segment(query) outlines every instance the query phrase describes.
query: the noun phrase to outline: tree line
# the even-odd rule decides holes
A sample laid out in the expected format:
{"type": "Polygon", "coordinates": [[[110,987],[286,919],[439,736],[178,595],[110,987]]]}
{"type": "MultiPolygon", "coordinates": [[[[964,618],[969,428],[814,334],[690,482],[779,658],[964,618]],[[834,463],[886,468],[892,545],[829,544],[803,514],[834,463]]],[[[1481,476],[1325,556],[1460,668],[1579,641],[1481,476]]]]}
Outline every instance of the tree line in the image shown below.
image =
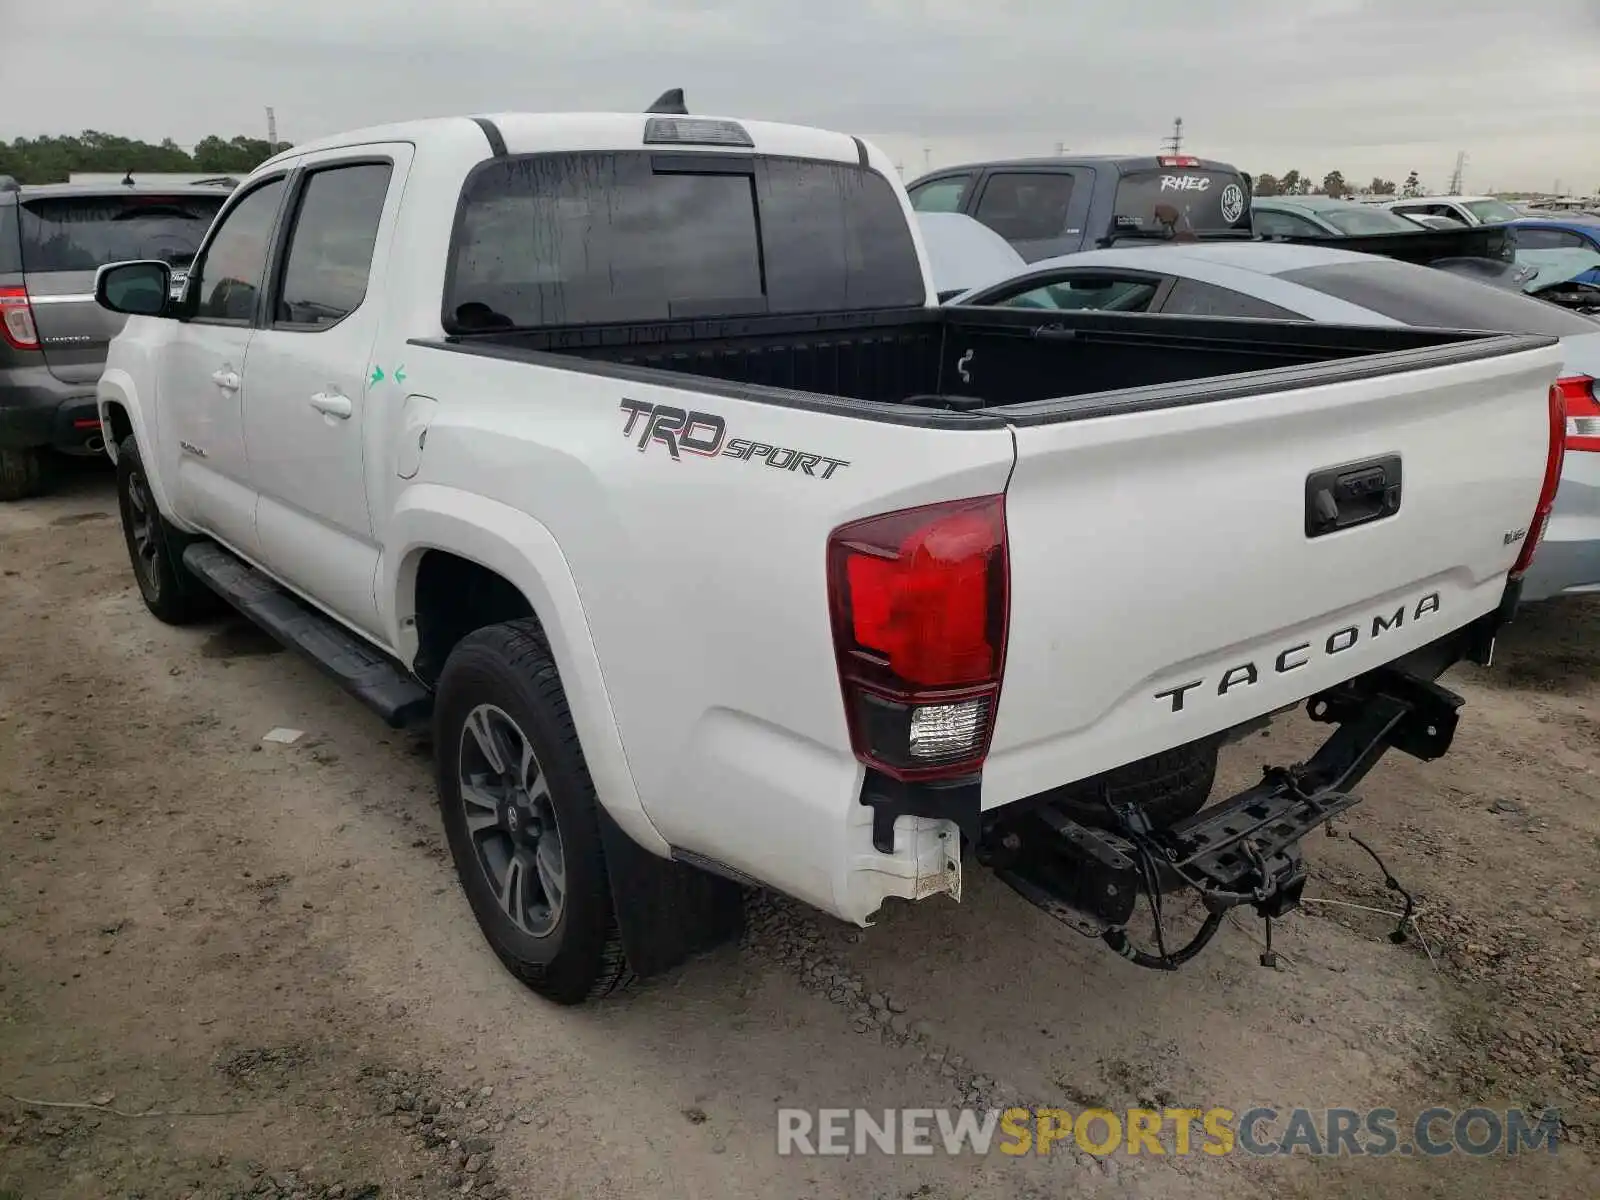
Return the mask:
{"type": "MultiPolygon", "coordinates": [[[[168,138],[156,144],[91,130],[75,135],[18,138],[8,144],[0,141],[0,175],[8,175],[25,184],[65,182],[71,172],[215,173],[221,175],[244,175],[289,144],[280,142],[275,149],[266,139],[238,135],[228,139],[212,134],[202,139],[189,151],[168,138]]],[[[1254,179],[1254,193],[1259,196],[1322,194],[1343,197],[1357,191],[1338,169],[1325,174],[1318,189],[1311,177],[1299,170],[1291,170],[1280,176],[1262,173],[1254,179]]],[[[1416,171],[1412,171],[1401,185],[1375,176],[1361,194],[1408,197],[1426,194],[1416,171]]]]}
{"type": "Polygon", "coordinates": [[[72,172],[212,173],[242,176],[289,144],[280,142],[275,149],[266,139],[238,135],[227,140],[215,134],[203,138],[189,151],[169,138],[155,144],[87,129],[79,135],[18,138],[9,143],[0,142],[0,175],[8,175],[25,184],[64,183],[72,172]]]}
{"type": "Polygon", "coordinates": [[[1311,177],[1297,170],[1291,170],[1280,176],[1264,173],[1254,179],[1254,194],[1260,196],[1287,196],[1320,193],[1327,196],[1345,197],[1356,193],[1379,196],[1399,196],[1408,198],[1427,194],[1417,172],[1412,170],[1403,183],[1397,186],[1394,181],[1375,176],[1367,186],[1359,189],[1347,182],[1341,171],[1329,171],[1323,178],[1320,188],[1316,187],[1311,177]]]}

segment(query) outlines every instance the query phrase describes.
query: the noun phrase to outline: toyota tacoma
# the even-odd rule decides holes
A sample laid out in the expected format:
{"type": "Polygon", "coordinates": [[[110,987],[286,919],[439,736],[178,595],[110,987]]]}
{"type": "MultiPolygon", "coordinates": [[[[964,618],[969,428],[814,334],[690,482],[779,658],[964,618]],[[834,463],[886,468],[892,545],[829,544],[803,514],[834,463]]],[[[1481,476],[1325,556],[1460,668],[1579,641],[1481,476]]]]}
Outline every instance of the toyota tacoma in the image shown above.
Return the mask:
{"type": "Polygon", "coordinates": [[[124,262],[98,271],[99,302],[128,318],[97,388],[134,575],[149,611],[167,623],[196,621],[225,599],[399,726],[431,722],[443,824],[466,897],[491,947],[517,976],[549,999],[571,1004],[668,967],[738,931],[745,887],[765,886],[864,926],[888,898],[960,897],[963,871],[981,863],[1043,909],[1145,966],[1176,967],[1193,949],[1137,949],[1127,933],[1137,902],[1177,888],[1200,894],[1214,918],[1240,904],[1272,917],[1294,908],[1306,877],[1300,838],[1356,802],[1351,788],[1390,747],[1429,760],[1448,750],[1461,700],[1435,681],[1456,660],[1487,662],[1551,507],[1565,436],[1554,339],[1414,328],[939,306],[908,198],[885,154],[856,137],[794,126],[691,116],[671,93],[646,113],[466,116],[371,129],[295,147],[260,166],[227,200],[174,299],[167,262],[124,262]],[[1317,755],[1207,806],[1217,744],[1303,702],[1332,732],[1317,755]]]}

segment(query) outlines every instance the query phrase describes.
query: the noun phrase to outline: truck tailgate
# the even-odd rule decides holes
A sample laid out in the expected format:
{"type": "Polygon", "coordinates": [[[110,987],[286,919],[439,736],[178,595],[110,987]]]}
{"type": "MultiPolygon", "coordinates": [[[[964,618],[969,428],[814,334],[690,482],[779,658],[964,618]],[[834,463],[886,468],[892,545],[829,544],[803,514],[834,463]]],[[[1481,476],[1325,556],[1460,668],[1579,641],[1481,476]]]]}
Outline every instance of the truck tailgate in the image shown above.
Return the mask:
{"type": "Polygon", "coordinates": [[[1206,384],[1187,385],[1191,400],[1152,408],[1109,393],[1090,405],[1065,403],[1057,420],[1041,420],[1037,408],[1014,427],[1018,460],[1005,496],[1011,597],[1007,656],[992,745],[984,771],[983,807],[1003,804],[1220,731],[1291,704],[1415,649],[1495,608],[1537,504],[1549,452],[1549,389],[1561,360],[1557,346],[1505,342],[1508,352],[1479,359],[1194,401],[1206,384]],[[1392,514],[1313,535],[1306,516],[1325,482],[1346,515],[1360,513],[1365,488],[1401,488],[1392,514]]]}

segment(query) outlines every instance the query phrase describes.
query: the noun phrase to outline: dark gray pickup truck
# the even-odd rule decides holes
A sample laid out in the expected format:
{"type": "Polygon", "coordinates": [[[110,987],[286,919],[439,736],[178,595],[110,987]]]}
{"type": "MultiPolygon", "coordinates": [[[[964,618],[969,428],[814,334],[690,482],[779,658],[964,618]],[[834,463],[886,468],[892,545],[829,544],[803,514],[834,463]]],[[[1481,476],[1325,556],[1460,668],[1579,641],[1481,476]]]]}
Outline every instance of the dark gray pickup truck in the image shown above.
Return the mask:
{"type": "Polygon", "coordinates": [[[1188,156],[1121,156],[1106,155],[1031,159],[969,164],[940,169],[909,184],[907,193],[918,212],[958,212],[972,217],[1000,234],[1029,262],[1106,246],[1127,238],[1164,238],[1178,234],[1247,238],[1252,236],[1250,178],[1230,164],[1188,156]]]}

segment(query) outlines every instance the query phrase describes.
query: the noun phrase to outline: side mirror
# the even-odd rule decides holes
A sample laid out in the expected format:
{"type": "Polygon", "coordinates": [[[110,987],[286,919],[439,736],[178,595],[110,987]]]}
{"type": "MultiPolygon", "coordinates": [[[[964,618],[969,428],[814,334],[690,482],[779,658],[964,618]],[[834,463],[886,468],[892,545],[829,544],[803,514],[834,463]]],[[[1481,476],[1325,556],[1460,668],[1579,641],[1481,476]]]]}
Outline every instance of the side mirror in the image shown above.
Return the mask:
{"type": "Polygon", "coordinates": [[[161,260],[141,260],[100,266],[95,277],[95,299],[100,306],[113,312],[130,315],[161,316],[168,312],[172,283],[170,266],[161,260]]]}

